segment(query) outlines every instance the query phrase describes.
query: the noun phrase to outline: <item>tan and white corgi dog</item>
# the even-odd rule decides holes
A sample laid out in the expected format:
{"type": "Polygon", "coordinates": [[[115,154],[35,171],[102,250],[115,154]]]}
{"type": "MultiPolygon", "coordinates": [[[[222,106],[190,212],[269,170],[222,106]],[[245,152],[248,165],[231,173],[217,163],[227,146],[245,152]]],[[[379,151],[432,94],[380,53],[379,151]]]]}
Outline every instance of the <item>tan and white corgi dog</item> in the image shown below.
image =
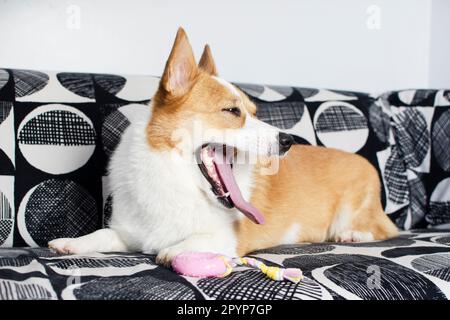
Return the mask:
{"type": "Polygon", "coordinates": [[[180,27],[157,91],[151,102],[151,114],[148,119],[142,119],[128,127],[110,161],[109,170],[111,187],[113,194],[113,211],[109,227],[81,237],[57,239],[49,242],[49,247],[61,253],[81,254],[90,252],[133,251],[156,254],[158,263],[168,265],[176,254],[189,251],[212,252],[238,257],[254,250],[282,244],[306,242],[339,241],[343,242],[379,240],[397,235],[397,229],[383,211],[380,199],[380,184],[378,174],[368,161],[357,155],[322,147],[294,145],[291,136],[255,118],[256,106],[238,88],[218,77],[210,49],[206,46],[198,67],[185,32],[180,27]]]}

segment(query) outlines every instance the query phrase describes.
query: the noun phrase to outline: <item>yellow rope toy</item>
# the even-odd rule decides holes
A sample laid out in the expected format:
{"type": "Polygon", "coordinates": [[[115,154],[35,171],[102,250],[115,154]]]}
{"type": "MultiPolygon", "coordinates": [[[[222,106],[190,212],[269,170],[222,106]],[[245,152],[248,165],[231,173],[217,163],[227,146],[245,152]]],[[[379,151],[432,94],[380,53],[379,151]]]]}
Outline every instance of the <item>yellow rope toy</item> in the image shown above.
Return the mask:
{"type": "Polygon", "coordinates": [[[303,275],[301,270],[297,268],[283,268],[272,266],[267,266],[262,262],[256,259],[247,257],[243,257],[241,258],[232,258],[230,263],[227,264],[227,272],[222,276],[225,276],[232,272],[233,267],[241,265],[244,266],[248,266],[253,268],[258,269],[270,279],[277,281],[287,280],[292,282],[297,283],[303,279],[303,275]]]}

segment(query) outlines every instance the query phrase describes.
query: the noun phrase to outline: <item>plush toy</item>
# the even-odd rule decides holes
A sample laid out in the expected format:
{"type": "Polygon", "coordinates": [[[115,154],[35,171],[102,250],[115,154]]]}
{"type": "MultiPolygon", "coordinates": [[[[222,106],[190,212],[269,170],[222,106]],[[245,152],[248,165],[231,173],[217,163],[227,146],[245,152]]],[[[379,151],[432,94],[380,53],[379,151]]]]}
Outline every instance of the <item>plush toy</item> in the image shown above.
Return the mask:
{"type": "Polygon", "coordinates": [[[186,276],[202,278],[215,277],[224,277],[230,274],[235,266],[246,266],[258,269],[270,279],[278,281],[287,280],[297,284],[303,277],[301,270],[297,268],[283,268],[268,266],[261,262],[253,258],[246,257],[240,258],[232,258],[219,254],[199,252],[188,252],[176,255],[172,262],[172,268],[178,273],[186,276]]]}

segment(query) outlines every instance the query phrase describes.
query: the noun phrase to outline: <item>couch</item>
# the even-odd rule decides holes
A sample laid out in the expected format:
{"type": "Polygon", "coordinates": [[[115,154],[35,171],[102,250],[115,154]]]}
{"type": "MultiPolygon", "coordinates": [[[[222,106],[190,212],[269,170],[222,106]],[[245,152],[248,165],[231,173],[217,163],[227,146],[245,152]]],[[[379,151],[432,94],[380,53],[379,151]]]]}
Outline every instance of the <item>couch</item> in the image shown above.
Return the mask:
{"type": "Polygon", "coordinates": [[[398,237],[383,241],[363,243],[322,243],[283,245],[254,252],[249,255],[271,265],[302,268],[305,277],[299,284],[272,281],[253,269],[241,267],[225,278],[201,279],[180,276],[169,269],[156,265],[154,255],[119,252],[61,256],[46,248],[47,241],[60,237],[77,237],[106,226],[111,213],[111,194],[108,184],[107,164],[124,131],[130,123],[149,112],[148,104],[158,85],[158,77],[5,69],[0,69],[0,299],[346,299],[450,299],[450,90],[406,90],[385,92],[381,94],[299,87],[246,84],[237,84],[258,106],[258,118],[291,133],[297,143],[317,145],[358,153],[368,159],[378,171],[382,183],[381,198],[386,213],[402,231],[398,237]]]}

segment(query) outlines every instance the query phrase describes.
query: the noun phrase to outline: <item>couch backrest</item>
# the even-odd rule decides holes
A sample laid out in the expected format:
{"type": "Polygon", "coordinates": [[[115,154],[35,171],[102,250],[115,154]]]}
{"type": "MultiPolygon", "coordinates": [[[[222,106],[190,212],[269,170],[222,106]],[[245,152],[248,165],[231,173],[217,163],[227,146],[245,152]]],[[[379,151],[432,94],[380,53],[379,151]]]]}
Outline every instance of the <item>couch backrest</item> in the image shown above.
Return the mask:
{"type": "Polygon", "coordinates": [[[377,169],[383,182],[382,201],[386,212],[399,227],[404,229],[419,228],[434,226],[450,227],[450,90],[407,90],[387,92],[379,96],[354,92],[306,88],[245,85],[239,85],[259,106],[258,114],[260,118],[297,136],[299,142],[336,148],[360,154],[369,160],[377,169]]]}
{"type": "Polygon", "coordinates": [[[148,77],[56,72],[45,72],[25,70],[0,70],[0,246],[45,246],[50,238],[65,236],[80,236],[103,226],[105,217],[109,211],[110,200],[106,179],[106,166],[108,158],[118,142],[121,134],[133,116],[149,110],[148,103],[160,80],[155,77],[148,77]]]}
{"type": "MultiPolygon", "coordinates": [[[[148,102],[158,86],[158,77],[113,75],[0,69],[0,246],[45,246],[48,240],[59,237],[73,237],[82,235],[104,226],[111,212],[111,200],[106,169],[107,161],[120,139],[121,134],[134,118],[149,111],[148,102]]],[[[294,135],[297,142],[336,148],[357,153],[367,158],[377,169],[383,182],[382,200],[387,212],[399,226],[405,228],[420,227],[450,222],[450,178],[449,133],[450,123],[449,91],[424,90],[387,93],[378,98],[366,93],[306,88],[237,84],[259,106],[258,117],[294,135]]]]}
{"type": "Polygon", "coordinates": [[[384,93],[377,102],[385,118],[390,118],[390,155],[386,159],[386,169],[384,176],[385,186],[389,193],[389,197],[400,209],[392,211],[392,217],[399,226],[406,229],[424,227],[450,227],[450,90],[404,90],[384,93]],[[386,172],[390,168],[390,174],[386,172]]]}

